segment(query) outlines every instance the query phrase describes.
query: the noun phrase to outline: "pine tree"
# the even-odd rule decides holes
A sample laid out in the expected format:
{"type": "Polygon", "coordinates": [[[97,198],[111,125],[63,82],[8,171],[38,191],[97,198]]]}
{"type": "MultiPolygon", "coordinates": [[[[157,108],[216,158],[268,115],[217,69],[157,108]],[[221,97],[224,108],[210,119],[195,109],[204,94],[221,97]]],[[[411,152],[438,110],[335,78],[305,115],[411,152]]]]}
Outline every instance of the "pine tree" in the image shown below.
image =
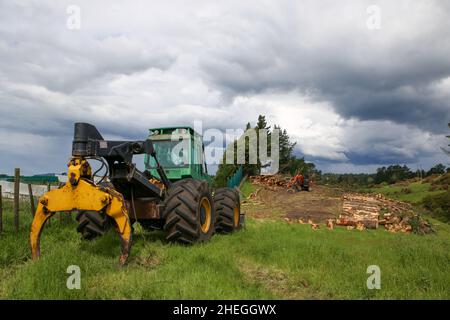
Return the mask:
{"type": "Polygon", "coordinates": [[[260,131],[264,130],[267,134],[267,143],[266,143],[268,150],[269,155],[270,153],[270,149],[271,135],[270,130],[271,126],[268,126],[265,115],[259,115],[258,118],[257,124],[255,128],[257,137],[257,161],[255,173],[260,175],[262,164],[260,158],[259,150],[260,144],[260,131]]]}
{"type": "Polygon", "coordinates": [[[258,118],[257,124],[255,129],[264,129],[269,130],[270,128],[271,127],[267,125],[267,123],[266,119],[264,115],[259,115],[258,118]]]}
{"type": "Polygon", "coordinates": [[[274,128],[279,130],[279,167],[281,172],[286,172],[290,171],[289,168],[293,165],[292,160],[293,156],[293,152],[296,142],[292,142],[286,130],[281,128],[280,126],[275,125],[274,128]]]}

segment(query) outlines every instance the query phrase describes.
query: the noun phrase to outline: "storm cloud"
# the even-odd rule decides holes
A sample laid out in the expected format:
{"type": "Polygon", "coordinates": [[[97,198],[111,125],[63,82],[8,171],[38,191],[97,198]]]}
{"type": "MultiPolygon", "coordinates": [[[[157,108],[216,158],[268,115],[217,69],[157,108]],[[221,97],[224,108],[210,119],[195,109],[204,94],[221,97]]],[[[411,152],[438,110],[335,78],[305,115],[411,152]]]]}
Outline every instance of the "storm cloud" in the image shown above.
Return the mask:
{"type": "Polygon", "coordinates": [[[169,1],[159,3],[144,1],[58,1],[21,1],[0,2],[0,154],[0,172],[9,172],[18,165],[27,173],[62,171],[70,152],[73,123],[80,120],[93,123],[109,138],[143,139],[150,127],[185,124],[192,125],[194,120],[202,120],[204,128],[241,128],[264,113],[271,124],[280,124],[297,142],[295,153],[318,163],[322,170],[353,171],[369,171],[380,165],[395,163],[429,166],[437,162],[449,162],[439,148],[446,145],[447,123],[450,117],[450,5],[442,1],[231,1],[225,3],[169,1]],[[80,8],[80,30],[67,28],[69,4],[80,8]],[[380,9],[380,29],[367,28],[368,9],[372,4],[380,9]]]}

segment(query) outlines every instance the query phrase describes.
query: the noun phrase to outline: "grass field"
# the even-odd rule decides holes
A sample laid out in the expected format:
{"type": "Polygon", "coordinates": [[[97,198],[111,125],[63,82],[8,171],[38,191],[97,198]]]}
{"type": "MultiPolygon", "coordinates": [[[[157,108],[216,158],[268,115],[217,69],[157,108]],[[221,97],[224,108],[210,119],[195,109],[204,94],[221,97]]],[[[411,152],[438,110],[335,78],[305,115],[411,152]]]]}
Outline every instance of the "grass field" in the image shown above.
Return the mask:
{"type": "Polygon", "coordinates": [[[440,194],[446,192],[442,190],[429,191],[431,184],[429,183],[414,182],[407,185],[390,185],[368,189],[363,191],[375,193],[380,193],[393,199],[414,203],[418,203],[422,201],[426,196],[431,195],[435,195],[440,194]],[[405,189],[406,187],[410,189],[411,192],[409,193],[402,192],[402,189],[405,189]]]}
{"type": "Polygon", "coordinates": [[[256,188],[248,179],[246,180],[245,180],[241,187],[240,191],[243,198],[247,198],[250,194],[256,190],[256,188]]]}
{"type": "Polygon", "coordinates": [[[388,233],[382,230],[358,232],[338,228],[331,232],[325,229],[314,231],[307,225],[293,225],[278,221],[260,221],[248,219],[246,229],[231,235],[217,235],[208,243],[189,247],[166,244],[161,232],[144,232],[137,227],[130,263],[125,267],[118,267],[119,240],[113,232],[93,242],[81,241],[75,230],[75,223],[61,224],[56,220],[44,230],[41,243],[42,257],[38,262],[30,260],[28,241],[29,212],[25,209],[22,213],[22,226],[18,236],[11,229],[10,203],[5,203],[8,229],[0,237],[0,299],[9,299],[235,299],[383,299],[450,299],[450,225],[439,223],[435,228],[439,231],[434,235],[424,236],[388,233]],[[378,265],[381,269],[381,290],[367,290],[366,285],[366,270],[369,265],[378,265]],[[68,265],[78,265],[81,269],[81,290],[70,290],[66,288],[67,270],[68,265]]]}

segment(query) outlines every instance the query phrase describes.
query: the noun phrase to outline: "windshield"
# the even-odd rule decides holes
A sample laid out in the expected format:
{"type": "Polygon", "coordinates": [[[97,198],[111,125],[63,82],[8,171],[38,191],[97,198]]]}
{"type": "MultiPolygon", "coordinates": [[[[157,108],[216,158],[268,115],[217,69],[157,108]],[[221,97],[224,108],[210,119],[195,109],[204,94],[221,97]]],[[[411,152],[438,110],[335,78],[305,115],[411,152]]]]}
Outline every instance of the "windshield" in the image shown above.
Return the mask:
{"type": "MultiPolygon", "coordinates": [[[[187,142],[183,143],[183,141],[159,140],[154,140],[153,143],[156,152],[156,156],[161,166],[165,168],[184,167],[189,165],[189,156],[187,152],[182,152],[189,149],[187,145],[184,149],[183,147],[187,142]]],[[[156,168],[156,164],[154,159],[150,158],[150,168],[156,168]]]]}

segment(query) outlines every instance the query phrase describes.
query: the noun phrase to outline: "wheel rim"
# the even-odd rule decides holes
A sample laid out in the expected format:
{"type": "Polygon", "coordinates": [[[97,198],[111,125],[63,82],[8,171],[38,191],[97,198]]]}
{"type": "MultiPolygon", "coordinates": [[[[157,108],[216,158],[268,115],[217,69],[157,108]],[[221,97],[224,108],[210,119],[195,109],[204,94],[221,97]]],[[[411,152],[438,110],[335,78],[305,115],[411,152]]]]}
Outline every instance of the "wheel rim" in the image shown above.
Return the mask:
{"type": "Polygon", "coordinates": [[[237,205],[234,209],[234,226],[237,227],[238,227],[239,223],[239,218],[240,214],[239,213],[239,209],[237,205]]]}
{"type": "Polygon", "coordinates": [[[207,234],[209,230],[211,225],[211,205],[209,199],[205,197],[201,199],[200,206],[200,227],[202,232],[207,234]]]}

